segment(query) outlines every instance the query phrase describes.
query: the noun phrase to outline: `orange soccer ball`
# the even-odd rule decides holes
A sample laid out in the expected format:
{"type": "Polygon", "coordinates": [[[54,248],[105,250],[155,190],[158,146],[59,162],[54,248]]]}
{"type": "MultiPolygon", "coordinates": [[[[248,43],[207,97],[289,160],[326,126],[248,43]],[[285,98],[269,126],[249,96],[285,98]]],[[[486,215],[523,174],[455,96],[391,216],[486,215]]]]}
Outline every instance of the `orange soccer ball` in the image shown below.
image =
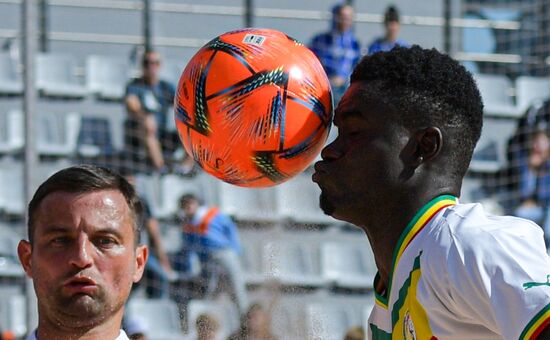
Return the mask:
{"type": "Polygon", "coordinates": [[[327,139],[332,119],[332,97],[328,79],[318,59],[307,47],[279,31],[268,29],[243,29],[226,33],[214,39],[201,48],[188,63],[180,78],[175,99],[175,119],[180,138],[186,150],[205,171],[228,183],[246,187],[263,187],[272,186],[285,181],[304,170],[316,157],[327,139]]]}

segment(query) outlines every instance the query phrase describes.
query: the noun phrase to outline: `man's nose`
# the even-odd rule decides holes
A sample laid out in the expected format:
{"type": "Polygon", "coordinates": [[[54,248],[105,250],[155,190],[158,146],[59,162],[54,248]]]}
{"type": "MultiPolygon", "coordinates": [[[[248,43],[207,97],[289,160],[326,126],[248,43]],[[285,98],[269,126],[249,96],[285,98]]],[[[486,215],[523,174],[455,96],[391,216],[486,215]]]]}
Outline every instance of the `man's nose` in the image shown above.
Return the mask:
{"type": "Polygon", "coordinates": [[[91,266],[93,262],[92,251],[93,253],[93,246],[90,241],[87,237],[83,235],[78,238],[75,243],[72,249],[69,260],[71,265],[81,269],[86,268],[91,266]]]}

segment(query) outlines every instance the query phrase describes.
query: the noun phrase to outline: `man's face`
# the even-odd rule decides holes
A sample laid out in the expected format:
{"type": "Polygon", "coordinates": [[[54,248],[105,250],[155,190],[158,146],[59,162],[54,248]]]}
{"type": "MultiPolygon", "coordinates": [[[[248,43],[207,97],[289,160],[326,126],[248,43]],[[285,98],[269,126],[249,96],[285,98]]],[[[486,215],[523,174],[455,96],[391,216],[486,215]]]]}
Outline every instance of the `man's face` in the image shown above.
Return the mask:
{"type": "Polygon", "coordinates": [[[40,316],[60,325],[79,326],[94,325],[116,314],[121,315],[123,306],[129,294],[132,284],[141,278],[147,256],[146,246],[135,247],[134,222],[131,212],[122,193],[116,190],[102,190],[86,193],[53,192],[44,198],[35,213],[33,245],[23,240],[19,246],[19,257],[28,276],[32,278],[37,296],[40,316]]]}
{"type": "Polygon", "coordinates": [[[394,39],[396,39],[399,33],[400,27],[400,23],[397,21],[388,21],[384,23],[387,34],[386,35],[394,39]]]}
{"type": "Polygon", "coordinates": [[[369,88],[364,83],[354,82],[345,93],[336,110],[334,122],[338,129],[338,137],[322,150],[322,160],[315,165],[316,172],[313,176],[313,180],[318,183],[322,191],[319,204],[325,213],[339,219],[358,225],[365,222],[363,217],[375,213],[376,207],[393,198],[393,193],[403,190],[404,166],[402,159],[402,153],[411,135],[402,127],[391,119],[391,114],[384,112],[379,112],[368,107],[362,98],[362,91],[369,88]]]}
{"type": "Polygon", "coordinates": [[[184,215],[188,218],[192,218],[195,214],[199,208],[199,204],[197,200],[193,199],[189,199],[182,204],[182,208],[184,215]]]}
{"type": "Polygon", "coordinates": [[[161,60],[159,53],[155,52],[149,52],[144,56],[143,63],[143,76],[148,79],[157,80],[159,77],[160,72],[161,60]]]}
{"type": "Polygon", "coordinates": [[[337,28],[340,32],[344,32],[352,28],[354,12],[352,7],[347,5],[342,7],[340,11],[337,15],[336,18],[337,28]]]}

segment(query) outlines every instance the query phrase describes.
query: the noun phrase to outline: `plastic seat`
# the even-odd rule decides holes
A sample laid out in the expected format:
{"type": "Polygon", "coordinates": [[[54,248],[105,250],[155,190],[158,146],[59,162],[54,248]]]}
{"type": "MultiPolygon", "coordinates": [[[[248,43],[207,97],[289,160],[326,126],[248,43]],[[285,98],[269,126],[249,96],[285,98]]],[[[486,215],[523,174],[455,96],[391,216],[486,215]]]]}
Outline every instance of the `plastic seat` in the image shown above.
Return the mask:
{"type": "Polygon", "coordinates": [[[484,105],[484,113],[491,116],[510,117],[518,117],[523,113],[520,109],[514,105],[512,98],[509,94],[513,86],[509,78],[505,76],[501,75],[475,74],[474,76],[481,94],[484,105]]]}
{"type": "Polygon", "coordinates": [[[17,70],[17,62],[13,59],[9,53],[0,53],[0,94],[9,95],[17,95],[23,93],[23,87],[22,78],[20,74],[17,70]]]}
{"type": "Polygon", "coordinates": [[[342,339],[349,328],[356,326],[362,325],[362,309],[354,308],[349,304],[345,302],[331,301],[318,303],[309,303],[305,309],[306,313],[307,335],[307,339],[342,339]]]}
{"type": "Polygon", "coordinates": [[[77,98],[84,98],[88,93],[88,89],[80,81],[76,75],[77,62],[72,56],[59,54],[43,54],[37,55],[37,73],[36,84],[38,89],[46,96],[77,98]]]}
{"type": "Polygon", "coordinates": [[[90,55],[86,61],[86,80],[89,91],[97,95],[99,99],[114,100],[118,100],[122,99],[125,93],[125,86],[129,79],[129,72],[130,68],[127,59],[96,55],[90,55]]]}
{"type": "Polygon", "coordinates": [[[207,314],[215,318],[219,322],[220,326],[218,339],[225,339],[239,327],[239,321],[240,317],[236,308],[232,303],[223,301],[195,300],[190,300],[187,309],[187,324],[188,330],[186,338],[189,339],[197,339],[195,323],[196,325],[196,319],[202,314],[207,314]]]}
{"type": "Polygon", "coordinates": [[[269,235],[264,232],[240,232],[240,238],[242,251],[241,252],[241,263],[245,278],[246,284],[257,285],[262,283],[265,281],[266,277],[262,269],[262,240],[269,238],[269,235]]]}
{"type": "Polygon", "coordinates": [[[516,79],[516,90],[517,106],[523,113],[526,109],[537,101],[544,101],[550,98],[550,77],[537,77],[521,76],[516,79]]]}
{"type": "Polygon", "coordinates": [[[26,309],[27,298],[21,293],[16,292],[12,289],[1,288],[0,291],[0,324],[2,325],[2,329],[11,331],[17,338],[22,338],[27,334],[26,309]]]}
{"type": "Polygon", "coordinates": [[[77,140],[77,151],[79,156],[88,157],[111,156],[115,153],[115,149],[112,136],[111,125],[108,118],[91,116],[83,116],[81,120],[79,132],[77,140]]]}
{"type": "Polygon", "coordinates": [[[181,330],[179,312],[177,305],[172,301],[168,299],[147,299],[135,297],[130,299],[126,309],[126,312],[129,318],[134,318],[140,322],[146,331],[147,339],[160,340],[183,339],[183,333],[181,330]]]}
{"type": "Polygon", "coordinates": [[[321,191],[317,184],[312,182],[310,173],[302,173],[292,179],[279,185],[275,188],[277,196],[278,205],[280,213],[284,218],[300,223],[309,224],[333,224],[339,222],[329,216],[325,215],[319,206],[319,198],[321,191]]]}
{"type": "Polygon", "coordinates": [[[219,182],[219,186],[220,208],[225,212],[233,216],[238,220],[245,221],[262,223],[263,222],[274,222],[280,220],[280,215],[278,214],[275,190],[274,188],[256,189],[239,187],[222,182],[219,182]]]}
{"type": "Polygon", "coordinates": [[[73,155],[76,151],[78,134],[80,130],[81,118],[79,114],[74,112],[64,114],[54,113],[40,113],[38,118],[40,123],[38,128],[37,149],[39,154],[53,156],[62,156],[67,157],[73,155]]]}
{"type": "Polygon", "coordinates": [[[517,125],[516,120],[508,119],[499,119],[485,118],[481,136],[475,148],[470,165],[470,170],[477,172],[493,173],[503,168],[507,162],[506,151],[508,140],[512,137],[517,125]]]}
{"type": "Polygon", "coordinates": [[[354,243],[339,241],[329,241],[321,243],[321,269],[323,277],[340,287],[347,288],[372,288],[372,286],[377,270],[374,260],[374,256],[367,243],[354,243]]]}
{"type": "Polygon", "coordinates": [[[23,182],[23,164],[20,162],[16,162],[8,160],[3,160],[0,164],[0,183],[9,183],[9,185],[3,185],[0,191],[0,210],[1,210],[10,215],[24,216],[25,208],[23,193],[24,189],[23,182]]]}
{"type": "Polygon", "coordinates": [[[287,238],[279,240],[269,241],[263,244],[262,253],[262,261],[263,271],[268,278],[272,278],[278,280],[281,284],[291,286],[318,287],[324,286],[327,282],[321,275],[319,259],[319,246],[314,242],[307,243],[293,242],[287,238]]]}
{"type": "Polygon", "coordinates": [[[185,60],[166,59],[162,61],[160,74],[160,78],[170,82],[176,86],[177,86],[180,77],[184,69],[186,64],[185,60]]]}
{"type": "Polygon", "coordinates": [[[6,112],[0,112],[0,154],[8,154],[20,152],[24,146],[23,123],[23,116],[21,111],[13,110],[6,112]]]}

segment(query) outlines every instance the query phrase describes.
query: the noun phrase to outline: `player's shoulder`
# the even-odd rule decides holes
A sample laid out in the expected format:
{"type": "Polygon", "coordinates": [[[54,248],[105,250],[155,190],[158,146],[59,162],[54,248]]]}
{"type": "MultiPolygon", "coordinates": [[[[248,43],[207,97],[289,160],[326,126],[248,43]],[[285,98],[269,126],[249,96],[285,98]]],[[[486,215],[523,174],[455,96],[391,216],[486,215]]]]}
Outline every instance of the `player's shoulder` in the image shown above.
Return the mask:
{"type": "Polygon", "coordinates": [[[439,241],[443,242],[447,242],[458,248],[482,251],[496,247],[500,247],[504,246],[509,248],[522,247],[534,242],[543,242],[543,229],[533,222],[528,220],[512,216],[499,216],[488,213],[480,203],[472,203],[470,204],[457,204],[448,208],[444,211],[438,224],[439,241]]]}

